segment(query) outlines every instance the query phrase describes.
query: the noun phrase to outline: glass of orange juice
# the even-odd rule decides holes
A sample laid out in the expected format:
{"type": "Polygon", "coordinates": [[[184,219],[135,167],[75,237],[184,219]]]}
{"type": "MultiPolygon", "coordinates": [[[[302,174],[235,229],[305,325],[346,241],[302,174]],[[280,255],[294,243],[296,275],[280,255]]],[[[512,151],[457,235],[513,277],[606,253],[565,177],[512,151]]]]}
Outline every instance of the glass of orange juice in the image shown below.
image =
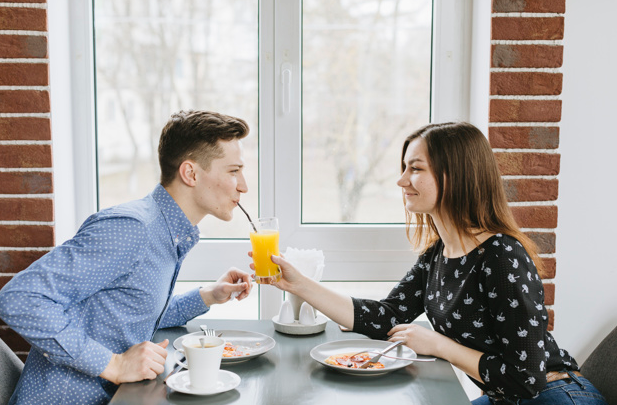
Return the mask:
{"type": "Polygon", "coordinates": [[[255,281],[260,284],[271,284],[281,279],[281,273],[279,267],[271,261],[271,255],[279,255],[279,234],[278,219],[274,217],[269,218],[259,218],[251,223],[251,230],[250,237],[252,248],[253,261],[255,266],[255,281]]]}

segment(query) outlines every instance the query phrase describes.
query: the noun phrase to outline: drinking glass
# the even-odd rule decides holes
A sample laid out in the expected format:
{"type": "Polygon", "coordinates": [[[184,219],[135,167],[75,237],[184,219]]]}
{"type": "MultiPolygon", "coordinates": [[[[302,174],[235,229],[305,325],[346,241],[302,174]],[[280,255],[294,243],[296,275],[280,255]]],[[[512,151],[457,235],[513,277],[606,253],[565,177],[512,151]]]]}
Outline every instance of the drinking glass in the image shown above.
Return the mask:
{"type": "Polygon", "coordinates": [[[281,279],[281,273],[279,267],[271,261],[271,255],[280,255],[279,250],[279,232],[278,219],[274,217],[268,218],[259,218],[251,223],[251,229],[250,238],[252,246],[253,260],[255,267],[255,281],[260,284],[271,284],[281,279]]]}

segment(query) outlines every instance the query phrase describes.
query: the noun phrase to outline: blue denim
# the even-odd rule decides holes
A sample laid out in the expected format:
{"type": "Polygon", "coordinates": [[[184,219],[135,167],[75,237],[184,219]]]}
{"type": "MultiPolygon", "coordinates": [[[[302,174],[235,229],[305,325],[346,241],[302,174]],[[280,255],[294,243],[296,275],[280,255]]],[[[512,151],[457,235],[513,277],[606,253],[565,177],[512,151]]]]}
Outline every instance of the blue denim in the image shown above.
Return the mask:
{"type": "Polygon", "coordinates": [[[572,378],[554,381],[547,384],[545,388],[538,397],[531,399],[505,400],[494,400],[485,395],[472,401],[472,405],[504,405],[508,404],[527,405],[608,405],[605,399],[595,387],[585,378],[570,374],[572,378]]]}

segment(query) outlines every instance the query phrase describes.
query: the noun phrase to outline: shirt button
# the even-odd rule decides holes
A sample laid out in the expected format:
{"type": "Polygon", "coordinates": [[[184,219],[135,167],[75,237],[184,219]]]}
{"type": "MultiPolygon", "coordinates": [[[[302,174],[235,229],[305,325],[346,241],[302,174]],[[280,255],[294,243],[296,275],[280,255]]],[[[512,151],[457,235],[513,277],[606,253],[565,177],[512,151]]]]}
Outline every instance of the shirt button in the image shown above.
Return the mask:
{"type": "Polygon", "coordinates": [[[175,238],[174,241],[176,243],[178,243],[179,239],[177,238],[175,238]]]}
{"type": "Polygon", "coordinates": [[[48,356],[49,358],[49,354],[45,353],[43,353],[43,356],[47,358],[48,356]]]}
{"type": "Polygon", "coordinates": [[[185,240],[190,241],[192,240],[191,237],[186,237],[188,238],[185,240]]]}

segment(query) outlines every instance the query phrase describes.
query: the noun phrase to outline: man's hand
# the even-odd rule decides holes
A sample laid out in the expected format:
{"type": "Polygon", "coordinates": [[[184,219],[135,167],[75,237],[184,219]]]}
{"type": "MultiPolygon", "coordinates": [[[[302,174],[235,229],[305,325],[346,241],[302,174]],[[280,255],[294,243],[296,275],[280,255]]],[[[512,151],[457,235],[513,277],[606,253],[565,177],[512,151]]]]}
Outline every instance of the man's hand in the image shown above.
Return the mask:
{"type": "Polygon", "coordinates": [[[167,339],[157,344],[147,341],[137,344],[131,347],[125,352],[121,354],[113,354],[110,363],[99,376],[116,384],[139,381],[147,379],[151,380],[164,371],[164,366],[167,355],[166,348],[169,342],[167,339]]]}
{"type": "Polygon", "coordinates": [[[250,293],[252,286],[251,278],[249,274],[235,268],[231,268],[213,284],[200,289],[200,294],[205,304],[209,307],[214,304],[219,304],[227,302],[235,297],[239,300],[246,298],[250,293]]]}

